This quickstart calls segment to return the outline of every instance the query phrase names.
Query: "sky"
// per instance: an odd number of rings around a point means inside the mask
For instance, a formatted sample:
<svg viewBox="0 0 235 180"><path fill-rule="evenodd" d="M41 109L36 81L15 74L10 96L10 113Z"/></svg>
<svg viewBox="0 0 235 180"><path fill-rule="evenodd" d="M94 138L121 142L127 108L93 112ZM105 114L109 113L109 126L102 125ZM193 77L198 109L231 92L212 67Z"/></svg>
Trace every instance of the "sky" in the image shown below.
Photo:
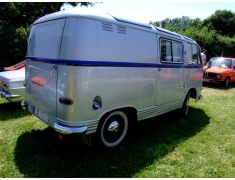
<svg viewBox="0 0 235 180"><path fill-rule="evenodd" d="M191 18L197 18L204 19L208 17L214 13L218 9L223 10L225 9L230 10L235 13L235 2L229 1L214 1L216 2L208 1L193 1L189 2L183 1L179 2L171 1L165 0L167 1L129 1L125 2L121 1L118 2L114 1L112 2L106 1L102 3L97 3L92 7L86 8L88 7L82 7L82 9L88 9L95 11L108 13L112 15L128 19L135 20L141 22L148 23L151 21L158 21L162 20L166 18L173 18L185 16L189 16Z"/></svg>

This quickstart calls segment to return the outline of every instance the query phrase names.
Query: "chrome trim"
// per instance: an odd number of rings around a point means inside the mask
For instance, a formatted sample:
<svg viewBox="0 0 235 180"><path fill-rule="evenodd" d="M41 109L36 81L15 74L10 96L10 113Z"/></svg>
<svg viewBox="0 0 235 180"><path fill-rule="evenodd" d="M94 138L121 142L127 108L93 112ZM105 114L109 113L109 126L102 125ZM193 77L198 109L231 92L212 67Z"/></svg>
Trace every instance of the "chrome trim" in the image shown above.
<svg viewBox="0 0 235 180"><path fill-rule="evenodd" d="M0 97L3 98L9 99L12 98L17 98L21 96L19 95L13 95L9 93L2 91L0 91Z"/></svg>
<svg viewBox="0 0 235 180"><path fill-rule="evenodd" d="M68 127L62 126L56 123L54 123L53 126L54 129L59 132L64 134L79 133L79 134L82 133L80 134L86 133L88 128L87 126L77 127Z"/></svg>
<svg viewBox="0 0 235 180"><path fill-rule="evenodd" d="M23 110L26 110L28 106L27 102L24 100L22 101L21 102L21 106Z"/></svg>
<svg viewBox="0 0 235 180"><path fill-rule="evenodd" d="M173 110L181 108L183 105L184 100L180 100L170 103L160 105L151 107L149 108L138 110L137 114L139 122L141 120L143 120L149 118L151 118L165 113Z"/></svg>
<svg viewBox="0 0 235 180"><path fill-rule="evenodd" d="M108 131L111 132L117 132L119 128L120 125L119 124L117 121L113 121L108 127Z"/></svg>
<svg viewBox="0 0 235 180"><path fill-rule="evenodd" d="M36 109L31 105L29 105L26 101L28 111L29 111L35 116L43 122L57 131L64 134L78 133L83 134L90 134L96 132L98 125L98 120L80 121L73 122L69 121L65 121L57 118L49 114L45 113L43 113L47 118L40 117L36 114L35 114L33 109Z"/></svg>

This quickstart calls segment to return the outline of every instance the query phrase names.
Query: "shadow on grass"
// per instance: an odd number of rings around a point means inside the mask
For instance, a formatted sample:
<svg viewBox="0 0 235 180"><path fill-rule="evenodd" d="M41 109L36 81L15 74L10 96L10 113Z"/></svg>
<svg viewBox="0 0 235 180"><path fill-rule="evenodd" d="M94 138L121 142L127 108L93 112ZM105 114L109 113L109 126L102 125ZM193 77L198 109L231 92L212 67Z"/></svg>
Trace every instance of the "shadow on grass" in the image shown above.
<svg viewBox="0 0 235 180"><path fill-rule="evenodd" d="M14 119L23 117L27 115L28 114L30 114L26 111L25 111L21 108L21 104L18 102L4 102L6 103L1 103L0 106L0 121L6 121L10 119Z"/></svg>
<svg viewBox="0 0 235 180"><path fill-rule="evenodd" d="M229 87L224 87L223 84L215 84L211 83L203 82L203 87L211 88L221 90L227 90L235 88L235 83L229 85Z"/></svg>
<svg viewBox="0 0 235 180"><path fill-rule="evenodd" d="M52 130L48 128L42 131L40 130L24 133L18 138L15 150L15 163L21 173L26 177L94 177L92 178L103 177L131 177L145 167L159 160L169 153L175 150L178 144L182 143L202 130L209 122L209 117L200 109L191 108L189 116L186 118L179 118L177 111L155 118L150 119L139 123L137 125L131 132L123 144L116 148L112 149L100 149L93 146L84 145L75 140L73 136L69 136L70 138L64 141L59 140L56 133Z"/></svg>

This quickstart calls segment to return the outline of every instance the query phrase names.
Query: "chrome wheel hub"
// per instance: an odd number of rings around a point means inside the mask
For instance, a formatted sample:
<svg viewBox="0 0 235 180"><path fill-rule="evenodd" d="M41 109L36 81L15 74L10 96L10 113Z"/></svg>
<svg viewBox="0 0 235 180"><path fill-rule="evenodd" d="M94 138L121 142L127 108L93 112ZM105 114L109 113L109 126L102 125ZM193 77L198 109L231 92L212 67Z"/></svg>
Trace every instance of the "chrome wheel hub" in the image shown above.
<svg viewBox="0 0 235 180"><path fill-rule="evenodd" d="M113 123L112 121L108 127L108 131L111 132L117 132L119 128L120 125L119 124L117 121L113 121Z"/></svg>

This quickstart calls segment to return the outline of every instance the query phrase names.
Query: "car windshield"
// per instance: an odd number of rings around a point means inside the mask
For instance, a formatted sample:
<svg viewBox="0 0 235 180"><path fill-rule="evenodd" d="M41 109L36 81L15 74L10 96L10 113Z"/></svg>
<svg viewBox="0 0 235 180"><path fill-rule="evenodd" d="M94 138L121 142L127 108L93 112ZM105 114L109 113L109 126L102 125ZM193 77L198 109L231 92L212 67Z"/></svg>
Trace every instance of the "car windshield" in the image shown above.
<svg viewBox="0 0 235 180"><path fill-rule="evenodd" d="M231 68L232 64L232 61L229 59L216 58L212 58L209 62L208 66L209 68L213 67L226 68Z"/></svg>

